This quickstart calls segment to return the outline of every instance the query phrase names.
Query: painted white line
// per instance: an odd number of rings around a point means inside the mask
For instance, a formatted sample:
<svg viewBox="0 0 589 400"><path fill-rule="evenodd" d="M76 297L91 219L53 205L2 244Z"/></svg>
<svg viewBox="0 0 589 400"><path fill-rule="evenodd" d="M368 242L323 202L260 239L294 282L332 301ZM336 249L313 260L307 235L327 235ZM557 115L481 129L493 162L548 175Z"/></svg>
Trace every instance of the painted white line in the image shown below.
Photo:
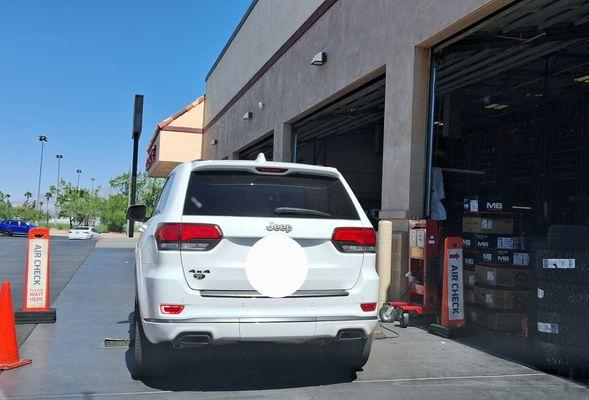
<svg viewBox="0 0 589 400"><path fill-rule="evenodd" d="M122 396L148 395L161 394L165 394L174 393L171 391L138 391L136 392L128 392L106 393L96 393L74 394L51 395L29 396L5 397L4 400L23 400L27 399L31 400L35 399L74 398L83 398Z"/></svg>
<svg viewBox="0 0 589 400"><path fill-rule="evenodd" d="M493 379L519 377L544 376L548 374L542 373L527 373L525 374L486 375L470 376L429 377L413 378L385 379L367 380L357 380L351 383L386 383L420 381L456 380L483 379ZM138 391L136 392L97 393L75 394L49 395L33 396L4 397L5 400L24 400L66 398L75 398L100 397L129 396L168 394L173 393L173 391Z"/></svg>
<svg viewBox="0 0 589 400"><path fill-rule="evenodd" d="M523 374L516 374L494 375L463 376L434 377L409 378L389 379L361 380L357 380L352 383L376 383L399 382L424 381L451 380L457 380L480 379L494 379L503 378L520 377L541 376L548 375L544 373L527 373Z"/></svg>

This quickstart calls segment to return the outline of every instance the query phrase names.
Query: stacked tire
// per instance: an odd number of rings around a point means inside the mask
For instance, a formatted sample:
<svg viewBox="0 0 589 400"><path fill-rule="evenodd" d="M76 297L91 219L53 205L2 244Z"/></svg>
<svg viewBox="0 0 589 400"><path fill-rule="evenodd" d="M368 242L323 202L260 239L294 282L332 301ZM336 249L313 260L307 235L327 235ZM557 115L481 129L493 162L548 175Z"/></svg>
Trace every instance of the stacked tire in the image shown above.
<svg viewBox="0 0 589 400"><path fill-rule="evenodd" d="M534 347L540 367L549 371L568 376L588 376L589 370L589 226L556 225L549 228L546 243L537 247L535 261L537 284L537 312L536 325L533 330Z"/></svg>

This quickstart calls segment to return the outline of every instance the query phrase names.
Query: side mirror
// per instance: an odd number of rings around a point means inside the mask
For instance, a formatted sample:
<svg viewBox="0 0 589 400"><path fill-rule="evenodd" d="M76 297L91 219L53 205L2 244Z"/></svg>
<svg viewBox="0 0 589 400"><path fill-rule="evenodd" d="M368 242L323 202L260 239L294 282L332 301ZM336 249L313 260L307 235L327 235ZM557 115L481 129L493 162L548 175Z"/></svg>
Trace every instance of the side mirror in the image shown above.
<svg viewBox="0 0 589 400"><path fill-rule="evenodd" d="M129 220L140 221L144 221L146 220L146 216L147 210L145 205L136 204L128 207L126 217Z"/></svg>

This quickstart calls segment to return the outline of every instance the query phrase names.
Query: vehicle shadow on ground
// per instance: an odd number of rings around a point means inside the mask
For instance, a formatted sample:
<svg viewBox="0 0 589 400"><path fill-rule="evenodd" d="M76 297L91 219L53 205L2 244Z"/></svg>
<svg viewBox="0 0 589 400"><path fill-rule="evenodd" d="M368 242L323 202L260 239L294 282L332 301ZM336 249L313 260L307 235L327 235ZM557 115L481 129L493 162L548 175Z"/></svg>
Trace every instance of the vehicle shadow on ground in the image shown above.
<svg viewBox="0 0 589 400"><path fill-rule="evenodd" d="M326 354L319 344L280 344L260 342L249 342L174 350L164 373L156 378L145 379L141 382L153 389L171 391L234 391L294 388L350 382L356 379L356 374L349 371L335 370L329 365ZM125 360L130 373L133 367L133 341L125 354ZM134 340L133 312L129 315L130 339Z"/></svg>

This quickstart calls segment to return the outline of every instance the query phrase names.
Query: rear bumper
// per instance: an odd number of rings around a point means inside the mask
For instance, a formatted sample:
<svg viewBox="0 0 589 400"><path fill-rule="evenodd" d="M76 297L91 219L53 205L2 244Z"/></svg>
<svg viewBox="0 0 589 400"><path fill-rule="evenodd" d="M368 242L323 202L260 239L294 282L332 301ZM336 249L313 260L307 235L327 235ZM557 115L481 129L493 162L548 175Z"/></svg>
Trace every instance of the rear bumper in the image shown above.
<svg viewBox="0 0 589 400"><path fill-rule="evenodd" d="M144 268L144 276L138 280L138 300L145 334L152 343L171 342L180 335L187 332L199 332L209 334L212 342L233 341L307 341L317 339L336 338L340 331L346 329L360 329L368 335L377 327L377 311L365 312L361 309L360 304L377 302L379 281L374 267L364 266L354 286L348 290L322 291L331 292L329 296L323 296L312 291L300 291L303 295L275 299L245 296L235 296L231 293L220 293L216 291L198 291L189 288L180 268ZM162 314L159 309L161 304L181 304L186 306L180 315Z"/></svg>
<svg viewBox="0 0 589 400"><path fill-rule="evenodd" d="M192 334L208 335L211 340L207 344L219 344L224 342L247 341L302 342L326 339L336 339L342 331L355 330L361 330L366 337L373 332L377 325L377 320L375 316L358 317L348 316L341 317L315 317L277 318L273 317L263 318L192 318L188 320L143 320L144 331L151 342L155 343L166 342L176 342L179 337Z"/></svg>

